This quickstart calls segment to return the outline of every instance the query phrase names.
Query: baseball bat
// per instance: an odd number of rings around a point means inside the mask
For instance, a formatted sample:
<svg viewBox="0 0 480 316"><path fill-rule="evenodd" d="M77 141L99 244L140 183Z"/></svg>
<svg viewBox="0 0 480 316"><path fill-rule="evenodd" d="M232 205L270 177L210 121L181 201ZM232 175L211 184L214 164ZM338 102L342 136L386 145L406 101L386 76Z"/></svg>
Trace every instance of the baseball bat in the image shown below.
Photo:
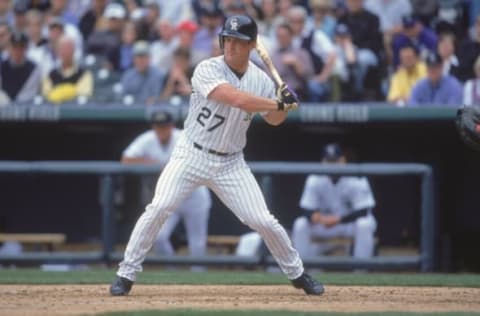
<svg viewBox="0 0 480 316"><path fill-rule="evenodd" d="M256 49L260 57L269 70L273 78L273 79L278 86L279 87L281 87L284 83L283 79L281 78L270 57L266 48L260 39L261 38L257 36Z"/></svg>

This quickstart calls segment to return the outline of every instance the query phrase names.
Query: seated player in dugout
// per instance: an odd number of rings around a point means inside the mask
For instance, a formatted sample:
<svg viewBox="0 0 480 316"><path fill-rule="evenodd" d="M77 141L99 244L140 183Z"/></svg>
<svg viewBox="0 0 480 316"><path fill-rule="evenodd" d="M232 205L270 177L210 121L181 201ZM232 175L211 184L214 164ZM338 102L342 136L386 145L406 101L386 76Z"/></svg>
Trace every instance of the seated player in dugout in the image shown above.
<svg viewBox="0 0 480 316"><path fill-rule="evenodd" d="M343 176L308 175L300 202L303 215L295 220L292 233L292 241L302 258L319 255L325 245L313 242L312 238L326 239L340 237L354 237L353 255L356 258L370 258L374 252L374 235L377 224L372 212L375 205L375 200L369 182L366 177ZM339 144L332 143L325 146L323 150L322 163L337 164L345 164L347 160Z"/></svg>
<svg viewBox="0 0 480 316"><path fill-rule="evenodd" d="M210 194L208 190L205 186L201 186L196 189L182 202L166 221L159 232L152 248L156 253L164 255L174 255L175 252L170 240L172 234L179 221L182 220L186 230L189 252L193 256L200 256L205 255L207 242L209 214L212 202ZM125 164L157 164L162 171L169 160L181 131L174 126L174 121L172 115L166 111L157 111L152 114L150 121L151 125L151 129L138 136L123 152L121 161ZM150 197L155 186L149 180L145 183L150 186L145 190ZM194 265L191 270L198 271L203 269Z"/></svg>

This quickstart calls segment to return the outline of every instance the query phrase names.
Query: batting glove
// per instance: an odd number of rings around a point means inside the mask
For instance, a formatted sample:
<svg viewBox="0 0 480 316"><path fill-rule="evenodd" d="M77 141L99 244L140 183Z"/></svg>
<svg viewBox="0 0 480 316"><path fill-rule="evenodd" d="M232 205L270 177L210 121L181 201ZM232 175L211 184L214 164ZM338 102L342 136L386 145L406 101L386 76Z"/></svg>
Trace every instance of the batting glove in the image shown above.
<svg viewBox="0 0 480 316"><path fill-rule="evenodd" d="M299 101L294 91L291 89L285 84L284 84L278 88L276 92L277 98L277 102L278 110L287 112L293 110L294 110L299 107L298 106Z"/></svg>

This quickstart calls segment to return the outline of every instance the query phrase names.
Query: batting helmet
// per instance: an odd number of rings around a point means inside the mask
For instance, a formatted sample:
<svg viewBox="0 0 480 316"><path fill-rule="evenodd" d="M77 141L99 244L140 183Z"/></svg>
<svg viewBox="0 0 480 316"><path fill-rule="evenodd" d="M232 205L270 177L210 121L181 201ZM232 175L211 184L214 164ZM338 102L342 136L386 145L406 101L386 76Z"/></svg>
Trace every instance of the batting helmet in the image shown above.
<svg viewBox="0 0 480 316"><path fill-rule="evenodd" d="M256 41L258 30L256 22L248 15L234 15L227 18L219 35L220 47L223 49L224 40L223 39L225 36L237 38L243 40L252 41L250 40Z"/></svg>

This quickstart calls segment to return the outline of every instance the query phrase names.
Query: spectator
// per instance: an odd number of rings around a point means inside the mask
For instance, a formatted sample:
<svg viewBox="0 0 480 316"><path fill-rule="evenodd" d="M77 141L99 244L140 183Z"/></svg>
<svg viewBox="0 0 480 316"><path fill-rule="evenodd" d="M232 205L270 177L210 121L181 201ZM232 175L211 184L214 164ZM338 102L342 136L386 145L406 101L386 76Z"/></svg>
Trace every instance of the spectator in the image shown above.
<svg viewBox="0 0 480 316"><path fill-rule="evenodd" d="M11 34L11 29L9 25L8 25L6 21L0 21L0 60L3 60L8 54L8 47L10 42Z"/></svg>
<svg viewBox="0 0 480 316"><path fill-rule="evenodd" d="M39 92L41 80L41 72L34 62L28 59L26 55L29 40L26 34L16 31L11 34L9 52L8 58L2 61L0 65L0 87L1 103L24 103L31 102Z"/></svg>
<svg viewBox="0 0 480 316"><path fill-rule="evenodd" d="M212 54L212 47L211 43L214 38L218 38L218 35L221 29L223 22L223 14L220 9L215 7L211 8L205 7L200 12L200 27L196 33L195 33L192 45L193 59L194 57L193 63L196 64L200 61L211 56Z"/></svg>
<svg viewBox="0 0 480 316"><path fill-rule="evenodd" d="M105 30L94 31L87 41L87 53L92 54L98 57L105 59L107 67L111 69L118 70L120 69L120 57L121 35L125 21L126 15L126 10L122 5L112 2L107 5L104 12L104 16L107 20L107 26Z"/></svg>
<svg viewBox="0 0 480 316"><path fill-rule="evenodd" d="M402 31L402 16L408 16L412 14L412 8L411 4L409 0L365 0L365 8L374 14L379 18L380 22L380 30L384 35L391 36Z"/></svg>
<svg viewBox="0 0 480 316"><path fill-rule="evenodd" d="M159 20L156 25L156 27L159 39L153 42L151 46L151 62L152 66L159 68L165 67L167 65L171 65L173 58L173 54L176 49L179 45L179 38L175 36L176 34L175 29L171 22L167 20Z"/></svg>
<svg viewBox="0 0 480 316"><path fill-rule="evenodd" d="M438 52L427 56L427 78L421 79L414 85L408 104L410 106L446 105L451 106L460 106L462 101L463 91L461 83L453 76L443 74L443 62Z"/></svg>
<svg viewBox="0 0 480 316"><path fill-rule="evenodd" d="M450 74L456 77L458 76L459 61L455 53L455 39L454 34L446 33L439 36L438 47L437 45L437 50L443 61L443 74Z"/></svg>
<svg viewBox="0 0 480 316"><path fill-rule="evenodd" d="M77 26L79 21L78 22L78 17L68 10L67 5L68 7L68 1L66 0L50 0L50 5L49 15L54 16L62 18L63 22L66 23Z"/></svg>
<svg viewBox="0 0 480 316"><path fill-rule="evenodd" d="M91 8L87 11L84 14L81 18L79 22L79 29L83 36L84 41L87 41L91 34L98 31L103 30L107 28L107 20L104 16L104 11L107 4L107 0L92 0Z"/></svg>
<svg viewBox="0 0 480 316"><path fill-rule="evenodd" d="M302 258L314 256L323 250L321 245L316 245L311 242L312 237L328 238L343 237L354 237L353 256L357 258L369 258L373 256L374 250L374 235L377 224L371 210L375 207L375 201L368 180L364 177L342 176L309 175L306 181L303 193L300 202L304 215L295 220L292 231L292 242ZM330 144L325 147L322 162L333 164L343 164L347 161L338 144Z"/></svg>
<svg viewBox="0 0 480 316"><path fill-rule="evenodd" d="M381 78L380 71L380 65L384 58L382 33L380 31L380 23L378 17L372 13L364 9L364 0L346 0L347 12L342 16L338 18L338 22L346 25L351 33L352 40L357 48L358 68L358 74L362 79L362 87L366 90L364 94L366 98L375 98L380 88L380 82Z"/></svg>
<svg viewBox="0 0 480 316"><path fill-rule="evenodd" d="M208 189L203 186L193 191L179 206L163 225L155 241L153 248L155 252L165 255L174 255L174 250L170 242L170 238L174 229L181 219L185 225L190 255L195 256L200 256L205 255L207 242L209 213L211 205L211 198ZM172 115L165 111L157 111L152 114L151 121L151 130L145 132L138 136L123 152L121 160L123 164L158 164L161 170L164 168L172 153L176 143L182 132L174 127ZM192 267L192 270L198 270L198 267ZM150 191L150 197L152 192L147 188L143 190ZM150 189L155 185L149 185ZM150 184L148 181L143 183Z"/></svg>
<svg viewBox="0 0 480 316"><path fill-rule="evenodd" d="M192 90L190 83L190 79L193 73L193 69L191 67L190 56L190 52L183 48L178 48L175 52L173 58L173 62L167 75L166 83L161 95L161 99L164 100L170 99L172 97L177 96L185 99L191 94Z"/></svg>
<svg viewBox="0 0 480 316"><path fill-rule="evenodd" d="M29 9L27 2L25 1L19 0L21 1L16 1L14 4L13 10L14 14L14 23L12 27L15 31L24 32L26 27L26 14Z"/></svg>
<svg viewBox="0 0 480 316"><path fill-rule="evenodd" d="M83 55L83 39L77 27L73 24L64 22L63 18L58 16L48 15L47 13L46 18L46 22L50 25L57 25L63 27L63 33L74 40L76 49L75 54L75 59L80 60Z"/></svg>
<svg viewBox="0 0 480 316"><path fill-rule="evenodd" d="M279 18L278 14L277 1L275 0L261 0L259 16L258 27L259 34L260 34L271 39L275 37L275 27L278 23Z"/></svg>
<svg viewBox="0 0 480 316"><path fill-rule="evenodd" d="M374 0L366 0L365 4L365 8L376 15L380 20L380 28L383 34L383 42L388 64L392 64L392 42L393 36L401 32L403 28L401 18L404 16L411 15L412 11L410 0L380 0L382 1Z"/></svg>
<svg viewBox="0 0 480 316"><path fill-rule="evenodd" d="M126 71L123 75L121 81L123 90L124 102L131 98L138 104L143 104L150 105L158 101L162 91L164 84L165 75L158 69L150 66L150 48L148 42L140 41L135 43L133 50L134 58L134 67Z"/></svg>
<svg viewBox="0 0 480 316"><path fill-rule="evenodd" d="M307 17L307 13L306 9L300 6L294 6L289 10L288 17L288 22L293 30L294 36L292 44L293 48L303 47L309 54L313 63L314 75L308 82L309 96L309 100L313 102L325 101L328 97L330 93L331 85L330 81L335 63L336 54L333 44L329 38L320 30L308 30L305 25Z"/></svg>
<svg viewBox="0 0 480 316"><path fill-rule="evenodd" d="M137 31L134 23L129 21L125 25L122 32L122 43L120 49L120 64L119 68L121 72L123 72L132 67L133 63L133 46L137 39Z"/></svg>
<svg viewBox="0 0 480 316"><path fill-rule="evenodd" d="M159 21L160 13L160 9L158 3L154 0L146 0L145 3L145 16L143 20L145 23L146 31L146 35L144 39L150 42L158 39L156 28L157 21Z"/></svg>
<svg viewBox="0 0 480 316"><path fill-rule="evenodd" d="M14 23L14 16L12 8L12 2L9 0L3 0L5 1L0 1L0 21L4 21L9 25L13 25Z"/></svg>
<svg viewBox="0 0 480 316"><path fill-rule="evenodd" d="M35 9L33 10L38 10L44 13L50 8L50 0L15 0L15 3L22 2L27 6L28 10Z"/></svg>
<svg viewBox="0 0 480 316"><path fill-rule="evenodd" d="M400 49L400 65L393 75L391 79L387 100L400 106L403 106L410 96L411 91L416 82L426 76L427 72L426 66L419 58L417 48L411 45L406 45Z"/></svg>
<svg viewBox="0 0 480 316"><path fill-rule="evenodd" d="M463 82L467 80L475 77L473 70L476 59L480 54L480 16L476 16L475 27L476 32L473 38L468 38L462 43L460 47L458 56L459 62L459 67L457 73L459 79Z"/></svg>
<svg viewBox="0 0 480 316"><path fill-rule="evenodd" d="M191 62L193 66L205 58L204 54L202 52L198 53L193 48L193 43L195 34L198 29L198 25L191 21L184 21L178 25L177 30L177 34L179 41L178 47L186 49L191 51Z"/></svg>
<svg viewBox="0 0 480 316"><path fill-rule="evenodd" d="M340 89L338 99L344 101L357 101L363 88L363 78L358 61L358 49L352 41L350 30L348 28L345 24L340 23L336 25L335 34L335 48L337 56L335 64L334 73L340 80Z"/></svg>
<svg viewBox="0 0 480 316"><path fill-rule="evenodd" d="M480 55L476 61L474 65L474 70L476 77L467 81L464 86L463 99L463 104L469 106L474 106L472 105L480 106Z"/></svg>
<svg viewBox="0 0 480 316"><path fill-rule="evenodd" d="M192 0L174 0L176 1L168 0L156 0L160 6L160 19L165 19L171 21L181 21L192 20L194 19L192 7ZM204 2L202 1L194 1L197 2Z"/></svg>
<svg viewBox="0 0 480 316"><path fill-rule="evenodd" d="M313 15L313 25L314 29L319 29L323 31L330 39L333 39L335 31L336 19L331 15L332 7L332 0L309 0L309 5L312 11Z"/></svg>
<svg viewBox="0 0 480 316"><path fill-rule="evenodd" d="M51 69L52 62L45 62L50 59L48 45L48 40L43 35L43 28L44 20L43 15L40 11L36 10L30 10L27 14L27 29L26 27L27 34L30 40L28 49L27 56L39 66L42 70L42 77L46 76Z"/></svg>
<svg viewBox="0 0 480 316"><path fill-rule="evenodd" d="M403 31L395 36L392 43L393 59L393 64L395 68L399 65L399 54L400 48L406 45L415 45L418 49L420 58L425 59L430 54L435 52L437 48L437 35L430 29L422 25L422 24L416 17L410 16L404 16L402 19L403 27Z"/></svg>
<svg viewBox="0 0 480 316"><path fill-rule="evenodd" d="M430 25L432 21L436 14L438 5L438 0L410 0L412 7L412 12L415 12L415 14L419 19L423 25Z"/></svg>
<svg viewBox="0 0 480 316"><path fill-rule="evenodd" d="M308 98L308 91L307 82L313 75L313 66L310 56L306 50L300 47L295 49L292 45L293 35L293 30L288 24L284 23L277 26L277 47L272 56L272 60L280 75L288 85L292 89L296 92L300 100L305 102Z"/></svg>
<svg viewBox="0 0 480 316"><path fill-rule="evenodd" d="M60 38L56 45L56 53L58 57L58 66L53 69L46 78L44 78L42 85L42 93L47 100L53 103L57 104L71 101L78 97L83 97L87 98L92 96L93 92L93 78L90 71L83 69L77 62L75 58L75 40L65 35Z"/></svg>

